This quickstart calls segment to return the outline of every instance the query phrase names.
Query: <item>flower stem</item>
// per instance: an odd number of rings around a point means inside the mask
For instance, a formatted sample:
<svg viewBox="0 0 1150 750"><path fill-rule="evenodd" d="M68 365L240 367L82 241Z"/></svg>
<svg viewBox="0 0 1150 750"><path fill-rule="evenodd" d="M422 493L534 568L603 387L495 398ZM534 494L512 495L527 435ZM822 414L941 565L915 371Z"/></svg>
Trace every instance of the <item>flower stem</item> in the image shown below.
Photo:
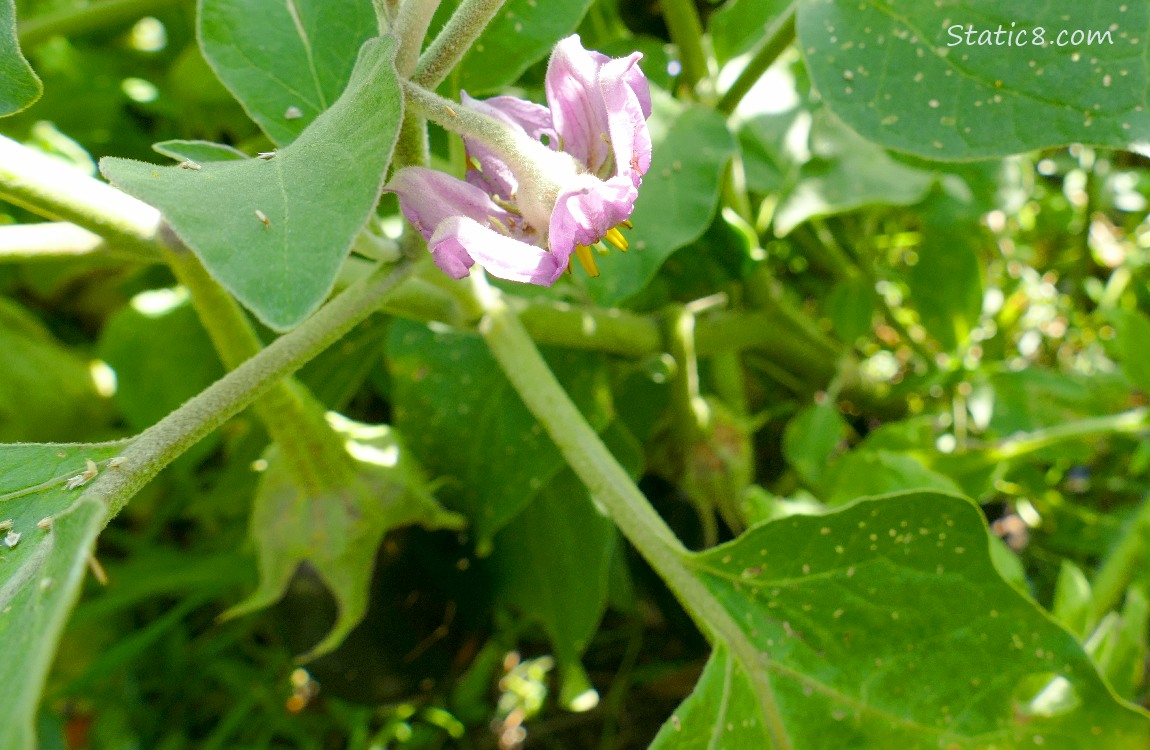
<svg viewBox="0 0 1150 750"><path fill-rule="evenodd" d="M713 641L725 644L743 664L765 716L775 750L788 750L792 747L759 653L731 616L692 571L688 551L652 507L563 390L513 311L505 304L499 291L487 286L480 275L474 273L478 302L486 312L479 329L497 362L529 410L541 424L593 497L674 593L701 630Z"/></svg>
<svg viewBox="0 0 1150 750"><path fill-rule="evenodd" d="M447 23L424 53L419 58L412 81L426 88L435 88L443 81L502 7L506 0L463 0Z"/></svg>
<svg viewBox="0 0 1150 750"><path fill-rule="evenodd" d="M763 74L795 38L795 19L798 0L793 0L772 23L757 46L750 61L727 91L722 96L715 108L722 113L730 114Z"/></svg>
<svg viewBox="0 0 1150 750"><path fill-rule="evenodd" d="M391 269L381 266L328 303L298 327L280 338L134 439L123 453L122 470L102 472L87 492L108 505L108 520L114 517L132 496L174 459L270 388L277 380L290 374L328 347L378 308L391 291L410 275L414 266L403 262Z"/></svg>
<svg viewBox="0 0 1150 750"><path fill-rule="evenodd" d="M708 77L708 57L703 45L703 31L694 0L661 0L662 13L672 40L678 48L681 60L683 80L693 89L700 82Z"/></svg>
<svg viewBox="0 0 1150 750"><path fill-rule="evenodd" d="M401 78L409 77L417 64L421 48L431 21L441 0L406 0L400 7L394 23L394 31L398 38L399 47L396 56L396 68Z"/></svg>

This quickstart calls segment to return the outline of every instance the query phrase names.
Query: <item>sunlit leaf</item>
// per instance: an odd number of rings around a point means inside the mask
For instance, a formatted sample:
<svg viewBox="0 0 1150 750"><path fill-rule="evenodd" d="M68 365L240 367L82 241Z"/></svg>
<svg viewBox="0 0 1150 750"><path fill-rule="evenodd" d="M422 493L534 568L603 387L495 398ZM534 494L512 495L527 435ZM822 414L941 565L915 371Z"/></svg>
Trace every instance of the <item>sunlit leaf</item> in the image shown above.
<svg viewBox="0 0 1150 750"><path fill-rule="evenodd" d="M17 36L14 0L0 0L0 117L13 114L22 110L29 106L39 98L42 92L41 82L21 53Z"/></svg>

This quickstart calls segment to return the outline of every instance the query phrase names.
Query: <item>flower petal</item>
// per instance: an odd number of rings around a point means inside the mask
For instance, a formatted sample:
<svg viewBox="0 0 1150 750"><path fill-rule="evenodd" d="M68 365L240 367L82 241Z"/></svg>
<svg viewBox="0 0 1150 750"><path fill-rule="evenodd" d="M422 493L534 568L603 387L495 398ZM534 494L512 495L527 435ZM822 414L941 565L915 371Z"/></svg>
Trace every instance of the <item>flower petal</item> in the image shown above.
<svg viewBox="0 0 1150 750"><path fill-rule="evenodd" d="M570 255L576 245L590 245L600 240L613 228L631 215L638 191L628 175L619 175L604 182L590 175L582 175L579 179L561 193L552 214L549 230L549 245L553 253Z"/></svg>
<svg viewBox="0 0 1150 750"><path fill-rule="evenodd" d="M638 66L639 52L625 58L612 60L602 67L599 80L600 90L607 114L610 141L614 154L617 175L629 175L636 188L641 182L641 178L649 169L651 161L652 143L646 120L650 115L651 109L649 84Z"/></svg>
<svg viewBox="0 0 1150 750"><path fill-rule="evenodd" d="M403 214L426 239L430 239L440 225L448 218L461 215L485 224L493 217L511 228L517 224L516 217L496 204L487 193L478 187L441 172L419 167L410 167L399 170L393 177L385 189L397 193Z"/></svg>
<svg viewBox="0 0 1150 750"><path fill-rule="evenodd" d="M463 217L454 217L442 223L429 242L429 246L438 267L455 278L462 278L473 263L478 262L492 275L508 280L546 286L553 284L565 271L570 254L552 253L538 247L504 236L473 220Z"/></svg>
<svg viewBox="0 0 1150 750"><path fill-rule="evenodd" d="M500 96L478 101L462 91L461 100L465 106L487 115L519 131L524 132L533 140L540 141L545 135L554 149L558 139L552 124L550 112L541 105L511 96ZM468 182L505 200L513 200L518 190L519 183L510 166L491 149L475 138L465 137L464 141L470 158L479 164L479 169L469 162L466 178Z"/></svg>
<svg viewBox="0 0 1150 750"><path fill-rule="evenodd" d="M585 50L576 34L559 41L550 59L545 79L545 90L555 128L563 140L563 149L588 167L592 173L598 173L611 155L610 149L604 138L609 135L606 109L599 86L599 71L611 59L597 52Z"/></svg>

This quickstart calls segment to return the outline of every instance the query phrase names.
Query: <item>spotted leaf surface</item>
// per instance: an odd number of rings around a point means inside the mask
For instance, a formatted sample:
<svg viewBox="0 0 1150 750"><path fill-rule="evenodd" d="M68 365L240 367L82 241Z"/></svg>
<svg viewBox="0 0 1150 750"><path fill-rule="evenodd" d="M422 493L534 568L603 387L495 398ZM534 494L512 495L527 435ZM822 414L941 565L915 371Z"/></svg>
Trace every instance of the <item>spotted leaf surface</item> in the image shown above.
<svg viewBox="0 0 1150 750"><path fill-rule="evenodd" d="M741 651L719 643L696 690L662 728L654 748L767 747L765 707L754 699L748 674L765 668L782 723L795 748L881 747L970 749L1045 748L1143 748L1150 739L1150 721L1145 713L1116 699L1076 640L1030 600L1002 581L991 562L986 526L976 505L956 496L916 491L861 501L830 515L788 518L758 526L732 542L691 558L696 574L734 619L761 663L750 665L731 655Z"/></svg>
<svg viewBox="0 0 1150 750"><path fill-rule="evenodd" d="M34 726L40 695L66 620L79 594L88 559L106 517L106 505L84 494L98 476L85 474L89 460L97 464L96 472L121 470L107 468L107 461L125 449L123 445L10 444L0 446L0 653L4 653L4 679L0 681L0 747L27 750L36 746Z"/></svg>
<svg viewBox="0 0 1150 750"><path fill-rule="evenodd" d="M1145 64L1150 18L1150 5L1120 0L1087 3L1069 0L1010 5L991 0L933 3L905 0L814 0L800 4L796 26L799 43L815 84L829 106L860 134L885 146L936 159L986 158L1076 142L1123 147L1150 136L1150 117L1146 105L1150 73Z"/></svg>

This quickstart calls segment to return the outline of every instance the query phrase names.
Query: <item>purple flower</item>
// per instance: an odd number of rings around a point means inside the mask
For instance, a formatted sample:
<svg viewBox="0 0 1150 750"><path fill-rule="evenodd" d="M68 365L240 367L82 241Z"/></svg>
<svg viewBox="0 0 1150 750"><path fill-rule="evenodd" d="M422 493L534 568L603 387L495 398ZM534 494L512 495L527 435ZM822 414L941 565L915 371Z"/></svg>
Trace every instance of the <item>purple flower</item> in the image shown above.
<svg viewBox="0 0 1150 750"><path fill-rule="evenodd" d="M626 225L651 158L651 142L646 120L652 110L647 80L638 66L639 52L617 60L583 48L576 35L558 43L550 59L545 85L548 107L506 95L480 101L463 94L464 115L448 110L449 117L436 119L463 134L470 162L465 182L433 170L415 167L400 170L387 187L398 194L403 213L425 237L438 267L453 277L462 278L476 261L497 278L550 286L567 270L574 252L591 275L598 275L591 246L605 240L625 251L626 243L616 226ZM485 128L467 127L478 119Z"/></svg>

